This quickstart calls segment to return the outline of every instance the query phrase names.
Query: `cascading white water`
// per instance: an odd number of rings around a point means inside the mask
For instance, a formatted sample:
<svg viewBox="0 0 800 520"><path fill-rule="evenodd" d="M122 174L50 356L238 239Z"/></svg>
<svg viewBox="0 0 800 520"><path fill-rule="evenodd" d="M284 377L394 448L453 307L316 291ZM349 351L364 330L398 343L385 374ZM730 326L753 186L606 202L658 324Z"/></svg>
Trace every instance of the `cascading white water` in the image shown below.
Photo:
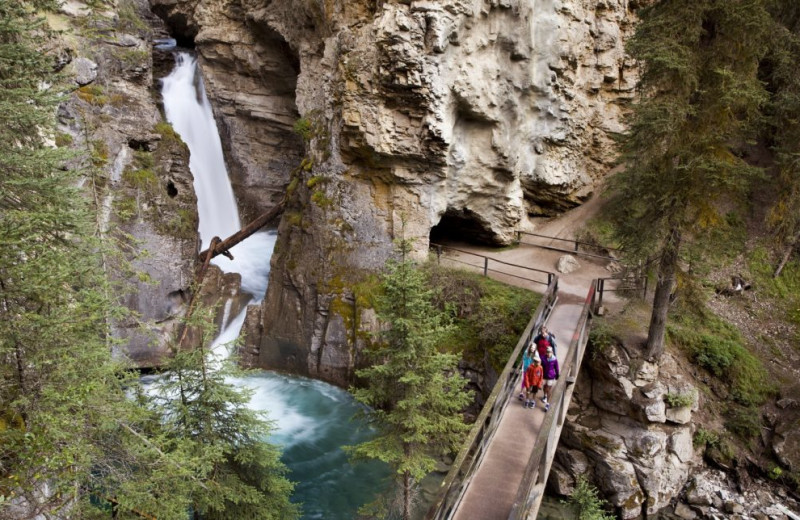
<svg viewBox="0 0 800 520"><path fill-rule="evenodd" d="M196 59L186 52L176 53L176 66L170 75L162 79L162 96L167 119L190 149L190 169L194 178L194 188L198 199L199 232L204 250L216 235L223 240L241 229L237 205L228 176L219 135L210 105L201 79L197 73ZM231 249L234 261L222 256L216 257L212 262L226 272L239 272L242 277L242 290L252 294L258 302L264 296L269 272L269 260L276 236L268 233L257 233Z"/></svg>
<svg viewBox="0 0 800 520"><path fill-rule="evenodd" d="M277 427L273 440L283 446L283 460L290 470L290 478L298 483L292 500L303 504L304 518L316 518L349 520L354 517L359 506L373 499L380 490L388 470L377 463L350 465L341 447L361 442L371 434L368 428L353 418L359 407L346 392L325 383L264 372L235 382L254 390L250 406L254 409L266 411ZM199 232L205 249L215 235L224 239L240 229L238 210L225 166L220 139L194 58L186 52L176 53L176 68L163 81L162 95L167 118L190 149L190 167L198 200ZM275 233L261 232L253 235L232 249L233 261L219 255L213 262L226 272L239 272L242 277L242 290L253 295L256 301L261 301L267 288L270 260L276 237ZM245 310L228 323L211 346L211 350L234 341L239 335L245 316Z"/></svg>
<svg viewBox="0 0 800 520"><path fill-rule="evenodd" d="M206 249L215 235L223 239L238 231L241 227L235 198L228 178L220 140L213 114L202 83L197 75L196 59L187 53L178 53L176 66L170 75L162 80L162 93L166 118L190 148L190 169L194 177L194 186L198 201L199 231L202 242L202 249Z"/></svg>

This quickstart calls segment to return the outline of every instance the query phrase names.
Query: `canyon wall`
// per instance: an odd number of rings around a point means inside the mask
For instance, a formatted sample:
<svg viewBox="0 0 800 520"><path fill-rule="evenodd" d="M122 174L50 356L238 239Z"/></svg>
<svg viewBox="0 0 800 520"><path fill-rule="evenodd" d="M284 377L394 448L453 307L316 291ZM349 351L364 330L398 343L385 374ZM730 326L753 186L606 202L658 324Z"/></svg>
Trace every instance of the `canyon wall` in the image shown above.
<svg viewBox="0 0 800 520"><path fill-rule="evenodd" d="M116 283L119 301L132 311L127 316L111 316L118 341L115 345L116 355L130 359L138 367L156 367L166 352L166 344L177 326L192 280L197 244L196 200L188 167L189 153L181 140L163 120L154 91L154 65L152 47L154 31L165 31L144 0L120 1L113 11L74 0L62 5L59 12L48 14L48 24L62 33L58 45L66 92L58 112L58 133L54 145L73 149L76 153L72 166L84 171L83 185L97 212L97 233L116 243L121 254L104 254L104 263Z"/></svg>
<svg viewBox="0 0 800 520"><path fill-rule="evenodd" d="M632 28L634 7L626 0L565 1L495 0L388 1L276 0L151 0L151 5L180 40L195 44L229 159L234 188L244 205L245 218L274 206L285 192L286 206L280 225L269 290L259 313L251 312L246 324L246 357L259 366L288 370L348 385L372 315L360 306L354 286L387 259L398 236L414 240L417 255L424 256L432 229L447 236L495 244L510 244L517 229L531 229L531 217L552 215L585 201L615 161L611 135L621 129L621 116L633 93L636 73L622 46Z"/></svg>

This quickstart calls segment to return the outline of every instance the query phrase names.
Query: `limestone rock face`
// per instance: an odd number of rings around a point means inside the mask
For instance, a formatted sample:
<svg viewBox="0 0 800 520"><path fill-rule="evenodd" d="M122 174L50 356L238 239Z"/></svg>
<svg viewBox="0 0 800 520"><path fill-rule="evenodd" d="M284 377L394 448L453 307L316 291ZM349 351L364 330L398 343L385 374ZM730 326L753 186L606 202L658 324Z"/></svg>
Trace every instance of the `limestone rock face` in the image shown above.
<svg viewBox="0 0 800 520"><path fill-rule="evenodd" d="M674 408L667 403L668 395L692 396L692 403L680 407L689 418L698 405L697 392L678 372L674 362L666 353L659 366L642 360L617 345L611 345L585 360L574 396L569 419L565 424L556 458L562 474L557 474L558 486L551 485L551 489L568 490L578 475L588 475L623 518L630 519L653 514L667 506L680 492L698 462L692 442L692 429L689 423L669 420ZM578 449L588 461L587 465L566 463ZM681 404L687 400L671 402Z"/></svg>
<svg viewBox="0 0 800 520"><path fill-rule="evenodd" d="M71 28L87 23L80 19L92 13L85 3L74 0L63 5L61 11L47 20L65 34L61 55L74 59L63 68L78 86L58 108L59 132L56 144L79 150L77 166L88 172L83 184L89 198L98 206L98 230L107 237L118 241L123 251L139 252L135 257L123 258L106 257L106 266L113 277L131 290L120 293L121 301L137 315L114 323L116 335L126 341L116 354L127 357L138 366L157 365L165 352L166 341L173 331L188 294L197 247L196 200L188 167L188 151L167 125L159 126L162 119L153 96L152 60L147 19L152 16L145 1L130 3L132 11L125 20L110 11L98 14L91 23L102 37L81 42L81 32Z"/></svg>
<svg viewBox="0 0 800 520"><path fill-rule="evenodd" d="M432 227L450 237L500 244L511 242L517 229L530 227L530 216L550 215L583 202L613 163L614 155L610 134L620 130L625 105L632 96L637 73L624 53L624 40L633 28L634 16L626 0L591 2L580 0L411 0L324 2L313 0L150 0L152 7L167 22L176 36L194 42L227 152L234 189L244 204L245 219L272 206L286 191L287 201L260 323L247 325L250 357L257 365L296 371L345 385L361 358L356 345L364 311L351 287L383 264L392 251L394 237L413 239L418 256L426 252Z"/></svg>

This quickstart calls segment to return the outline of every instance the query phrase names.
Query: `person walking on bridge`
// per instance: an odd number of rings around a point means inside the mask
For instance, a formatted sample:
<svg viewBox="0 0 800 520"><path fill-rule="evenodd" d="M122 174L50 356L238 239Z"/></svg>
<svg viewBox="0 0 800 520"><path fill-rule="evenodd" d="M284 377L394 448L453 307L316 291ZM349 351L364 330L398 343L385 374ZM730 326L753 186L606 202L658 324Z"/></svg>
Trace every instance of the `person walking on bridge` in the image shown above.
<svg viewBox="0 0 800 520"><path fill-rule="evenodd" d="M560 374L558 359L554 355L552 347L547 347L546 351L546 355L542 360L542 366L544 374L544 396L542 399L545 404L545 412L549 410L550 406L549 399L553 388Z"/></svg>
<svg viewBox="0 0 800 520"><path fill-rule="evenodd" d="M548 330L546 326L542 325L540 328L539 333L533 338L533 342L536 346L539 356L543 361L546 356L546 351L548 347L552 348L555 355L556 351L556 342L555 335Z"/></svg>
<svg viewBox="0 0 800 520"><path fill-rule="evenodd" d="M543 379L543 370L538 355L534 356L533 361L524 374L523 379L523 385L526 390L526 399L524 405L527 408L535 408L536 396L542 385Z"/></svg>
<svg viewBox="0 0 800 520"><path fill-rule="evenodd" d="M533 359L537 356L534 342L531 342L529 346L525 351L523 355L522 368L522 372L523 376L522 380L521 391L519 395L519 400L525 399L525 395L526 389L525 384L525 380L524 376L527 370L532 363Z"/></svg>

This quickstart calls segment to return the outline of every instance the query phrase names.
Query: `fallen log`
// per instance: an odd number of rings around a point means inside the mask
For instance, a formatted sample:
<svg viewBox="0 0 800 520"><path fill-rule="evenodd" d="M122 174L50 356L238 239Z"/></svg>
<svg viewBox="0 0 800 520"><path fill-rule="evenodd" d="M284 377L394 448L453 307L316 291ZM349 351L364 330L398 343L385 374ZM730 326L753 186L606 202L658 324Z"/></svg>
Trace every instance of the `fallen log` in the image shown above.
<svg viewBox="0 0 800 520"><path fill-rule="evenodd" d="M263 227L276 217L283 209L285 202L285 197L275 207L259 216L258 218L248 224L243 228L229 237L206 250L202 251L199 255L200 261L204 261L211 250L211 258L222 254L232 259L233 257L228 251L233 247L247 238Z"/></svg>
<svg viewBox="0 0 800 520"><path fill-rule="evenodd" d="M274 219L283 209L285 202L285 197L274 207L223 241L216 237L211 240L210 247L199 254L199 259L202 263L196 275L192 293L177 344L178 349L182 347L189 329L188 322L193 313L197 296L200 292L209 265L212 258L221 254L233 259L229 249L246 239Z"/></svg>

